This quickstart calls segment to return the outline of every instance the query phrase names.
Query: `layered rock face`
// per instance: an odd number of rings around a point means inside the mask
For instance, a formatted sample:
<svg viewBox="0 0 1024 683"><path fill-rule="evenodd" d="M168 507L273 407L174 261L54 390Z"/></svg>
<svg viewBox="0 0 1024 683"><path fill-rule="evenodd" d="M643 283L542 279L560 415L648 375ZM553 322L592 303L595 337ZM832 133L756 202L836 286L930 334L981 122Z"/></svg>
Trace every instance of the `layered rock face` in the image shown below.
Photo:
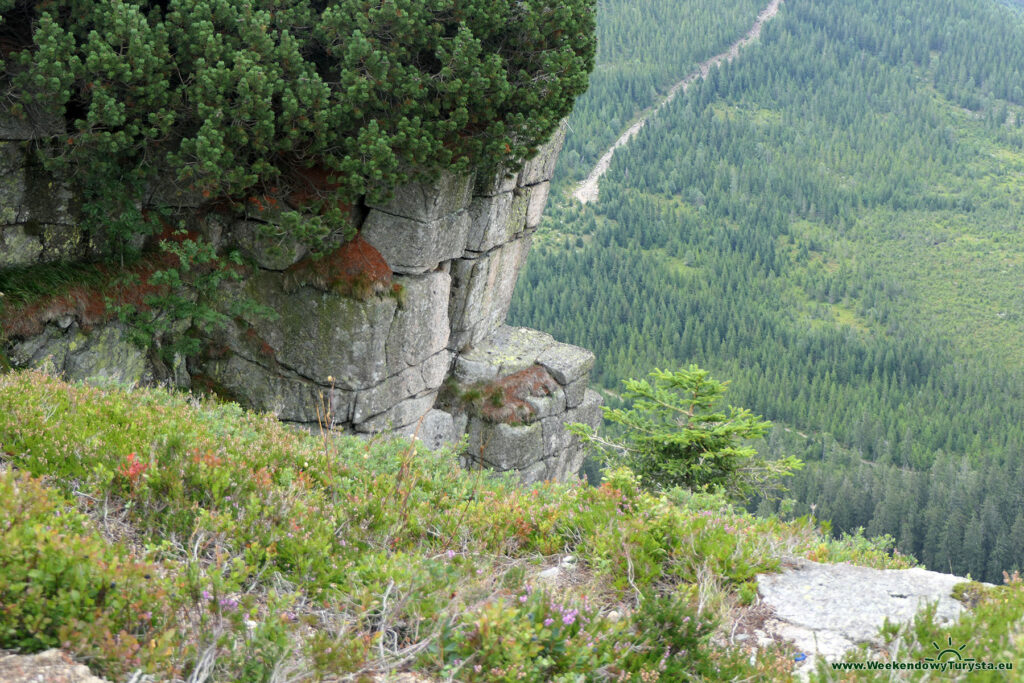
<svg viewBox="0 0 1024 683"><path fill-rule="evenodd" d="M519 472L525 481L574 477L582 461L581 445L565 429L566 422L598 423L601 399L586 387L594 356L588 351L557 342L548 335L503 325L516 282L548 197L549 183L565 133L559 133L517 174L486 177L444 175L438 181L401 186L387 204L365 204L352 211L359 235L320 260L309 257L303 247L284 238L270 239L257 218L231 221L197 212L189 225L219 246L239 250L249 265L242 280L222 286L217 304L226 313L233 302L250 301L265 308L235 314L229 327L210 336L203 355L169 369L153 368L145 356L126 341L120 323L85 324L83 317L59 308L42 330L7 342L13 365L50 364L73 379L99 375L141 383L169 375L177 385L210 388L255 409L272 412L283 420L314 427L321 424L362 434L392 430L421 438L434 448L470 435L465 464ZM90 245L75 230L65 194L34 209L28 189L38 172L25 166L22 147L3 141L0 156L8 160L0 217L0 268L82 256Z"/></svg>

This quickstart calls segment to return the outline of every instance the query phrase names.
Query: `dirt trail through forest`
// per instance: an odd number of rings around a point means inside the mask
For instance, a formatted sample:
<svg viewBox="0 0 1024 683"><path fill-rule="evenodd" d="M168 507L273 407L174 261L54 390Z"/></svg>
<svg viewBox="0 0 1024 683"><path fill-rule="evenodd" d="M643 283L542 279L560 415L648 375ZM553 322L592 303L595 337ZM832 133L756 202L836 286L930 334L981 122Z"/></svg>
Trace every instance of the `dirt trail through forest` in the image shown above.
<svg viewBox="0 0 1024 683"><path fill-rule="evenodd" d="M759 36L763 25L777 14L782 0L773 0L759 14L751 29L739 40L734 43L724 52L700 63L696 69L674 85L663 99L642 112L638 120L628 128L602 156L586 180L581 183L573 193L573 197L585 204L598 199L599 180L609 169L611 160L616 150L625 145L641 130L649 119L674 99L679 92L685 92L688 87L699 78L706 77L712 67L731 61L737 56L740 50Z"/></svg>

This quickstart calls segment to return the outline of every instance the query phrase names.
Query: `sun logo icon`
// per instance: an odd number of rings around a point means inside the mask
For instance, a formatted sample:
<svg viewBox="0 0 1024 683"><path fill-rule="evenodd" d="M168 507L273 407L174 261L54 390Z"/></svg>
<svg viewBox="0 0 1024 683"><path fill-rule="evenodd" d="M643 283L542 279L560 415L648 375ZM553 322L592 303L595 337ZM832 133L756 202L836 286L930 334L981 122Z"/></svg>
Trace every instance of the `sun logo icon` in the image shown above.
<svg viewBox="0 0 1024 683"><path fill-rule="evenodd" d="M944 662L961 661L968 662L975 660L972 658L964 658L961 653L965 649L966 643L956 648L953 647L953 642L951 636L947 640L947 646L944 650L935 642L931 643L938 652L934 658L926 658L925 661Z"/></svg>

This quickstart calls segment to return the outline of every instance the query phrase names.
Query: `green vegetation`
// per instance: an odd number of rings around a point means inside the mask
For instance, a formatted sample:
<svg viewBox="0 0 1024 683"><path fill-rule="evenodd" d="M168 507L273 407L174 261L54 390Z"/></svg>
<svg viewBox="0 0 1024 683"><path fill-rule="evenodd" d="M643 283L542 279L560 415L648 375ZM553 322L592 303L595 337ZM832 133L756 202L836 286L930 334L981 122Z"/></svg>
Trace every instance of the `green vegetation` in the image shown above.
<svg viewBox="0 0 1024 683"><path fill-rule="evenodd" d="M734 497L746 498L753 494L766 495L779 479L803 467L796 458L768 461L759 458L749 441L761 437L770 426L746 410L730 407L727 413L722 410L720 402L727 388L694 365L676 372L654 370L649 376L650 380L625 380L623 397L632 404L629 409L604 408L604 419L620 428L623 438L618 441L598 437L588 425L576 425L574 431L589 445L596 447L608 464L628 465L648 487L719 491Z"/></svg>
<svg viewBox="0 0 1024 683"><path fill-rule="evenodd" d="M400 441L369 442L333 435L312 436L237 408L158 390L99 388L65 383L33 371L0 376L0 647L32 651L61 642L113 679L139 669L167 678L182 678L205 666L215 680L266 681L274 671L311 671L321 675L364 672L398 667L465 680L575 680L580 673L598 679L634 680L667 665L677 672L716 680L756 676L757 669L788 671L780 652L763 651L752 666L749 651L710 644L710 635L740 600L737 592L759 572L777 569L779 557L840 547L818 534L809 520L758 519L719 496L672 489L659 498L642 491L629 470L610 471L602 487L549 483L530 489L488 471L462 472L451 454L431 454ZM571 553L581 582L545 585L534 574ZM658 626L667 618L688 624L669 640ZM874 561L897 566L906 562L876 549Z"/></svg>
<svg viewBox="0 0 1024 683"><path fill-rule="evenodd" d="M161 230L146 207L177 200L155 186L172 182L178 192L208 198L211 205L279 217L296 237L315 243L329 231L347 227L346 208L363 194L378 200L413 175L519 163L548 137L585 87L595 48L593 0L546 1L414 0L313 2L308 0L125 2L118 0L4 0L0 7L4 29L6 74L15 114L63 122L62 129L41 142L47 165L72 177L89 226L107 236L112 250L132 244L135 236ZM323 220L301 219L291 209L321 211Z"/></svg>
<svg viewBox="0 0 1024 683"><path fill-rule="evenodd" d="M602 153L624 130L639 111L655 103L677 82L703 60L724 50L750 27L767 0L686 0L646 0L641 3L618 0L601 0L598 5L596 65L587 91L577 100L569 120L569 130L559 162L556 184L563 187L569 182L585 177Z"/></svg>
<svg viewBox="0 0 1024 683"><path fill-rule="evenodd" d="M778 569L781 558L795 556L889 568L912 567L913 559L891 551L892 539L823 535L808 517L786 522L733 508L722 496L676 488L650 495L628 469L609 469L601 486L547 483L530 489L491 472L459 470L451 453L431 454L400 440L369 443L355 438L295 431L266 416L166 391L71 385L34 371L0 375L0 616L0 647L30 652L59 644L114 681L140 670L160 678L261 681L305 672L315 679L399 669L464 681L689 680L790 680L792 658L776 647L756 651L723 643L752 597L754 574ZM959 625L940 630L925 613L902 637L927 657L930 641L970 640L976 656L1017 660L1011 625L1024 613L1022 585L1011 576L1006 587L987 589L968 583L960 593L978 609ZM542 582L536 573L572 555L571 581Z"/></svg>
<svg viewBox="0 0 1024 683"><path fill-rule="evenodd" d="M510 323L534 326L596 351L595 379L609 390L653 367L681 367L693 362L731 380L730 399L775 422L761 452L770 457L795 454L808 464L789 485L801 515L815 509L839 534L864 526L868 535L888 534L929 567L992 581L1024 564L1024 507L1017 493L1024 484L1024 395L1024 301L1021 297L1024 145L1024 19L1019 11L981 0L906 2L788 0L752 46L661 112L628 147L617 151L597 204L582 207L555 195L510 312ZM652 21L636 28L636 43L648 46L664 29Z"/></svg>
<svg viewBox="0 0 1024 683"><path fill-rule="evenodd" d="M125 324L131 341L168 362L177 354L193 355L201 348L200 336L228 322L229 316L211 305L220 282L240 279L243 266L237 251L219 256L212 245L200 239L194 239L183 229L160 241L158 250L120 265L95 262L55 262L0 270L0 342L42 334L47 323L65 316L73 317L84 331L118 317ZM230 303L230 313L236 315L249 311L272 317L274 312L248 299Z"/></svg>
<svg viewBox="0 0 1024 683"><path fill-rule="evenodd" d="M0 304L0 313L4 312L6 306L15 307L31 303L41 298L64 293L73 286L99 286L108 283L108 277L103 270L94 264L74 263L49 263L26 267L13 267L0 269L0 290L3 294Z"/></svg>
<svg viewBox="0 0 1024 683"><path fill-rule="evenodd" d="M130 660L141 646L159 633L171 612L171 603L161 582L151 580L155 568L132 559L123 544L108 543L90 529L88 517L68 507L67 500L29 476L2 472L0 476L0 562L4 568L0 573L0 646L29 652L69 643L81 655L94 658L102 668L117 667L122 656Z"/></svg>
<svg viewBox="0 0 1024 683"><path fill-rule="evenodd" d="M84 263L0 274L0 289L11 296L0 308L4 337L25 336L39 326L36 313L69 308L85 327L116 314L129 326L133 342L165 359L198 353L201 338L239 312L212 308L211 295L220 281L238 277L238 255L221 252L203 229L213 212L253 218L263 237L304 241L318 257L352 234L352 211L357 202L384 200L399 183L447 172L514 170L548 138L585 87L595 52L594 1L389 0L384 2L174 0L167 2L107 0L3 0L0 5L3 51L4 114L25 120L39 135L30 145L44 167L74 190L80 227L87 233L91 256L104 255L115 273ZM112 281L123 296L96 299L98 280Z"/></svg>

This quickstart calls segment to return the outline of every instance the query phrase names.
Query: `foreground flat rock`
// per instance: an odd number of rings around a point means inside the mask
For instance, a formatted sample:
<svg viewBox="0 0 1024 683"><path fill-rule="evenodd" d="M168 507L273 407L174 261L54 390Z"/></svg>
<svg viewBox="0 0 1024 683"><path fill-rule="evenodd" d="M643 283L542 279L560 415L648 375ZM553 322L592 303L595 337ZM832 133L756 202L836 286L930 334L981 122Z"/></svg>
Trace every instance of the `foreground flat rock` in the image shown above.
<svg viewBox="0 0 1024 683"><path fill-rule="evenodd" d="M793 642L795 652L802 652L808 656L801 670L813 670L817 656L829 661L837 661L847 652L862 643L881 645L878 633L887 618L890 622L909 623L926 604L937 603L936 621L945 624L955 622L965 607L951 596L953 588L967 579L918 568L903 570L881 570L844 564L824 564L798 559L796 566L779 574L758 575L758 586L763 602L773 610L774 618L765 623L764 630L776 638Z"/></svg>
<svg viewBox="0 0 1024 683"><path fill-rule="evenodd" d="M93 676L86 666L75 662L69 655L56 649L52 649L35 655L0 655L0 681L7 683L108 683L103 679Z"/></svg>

